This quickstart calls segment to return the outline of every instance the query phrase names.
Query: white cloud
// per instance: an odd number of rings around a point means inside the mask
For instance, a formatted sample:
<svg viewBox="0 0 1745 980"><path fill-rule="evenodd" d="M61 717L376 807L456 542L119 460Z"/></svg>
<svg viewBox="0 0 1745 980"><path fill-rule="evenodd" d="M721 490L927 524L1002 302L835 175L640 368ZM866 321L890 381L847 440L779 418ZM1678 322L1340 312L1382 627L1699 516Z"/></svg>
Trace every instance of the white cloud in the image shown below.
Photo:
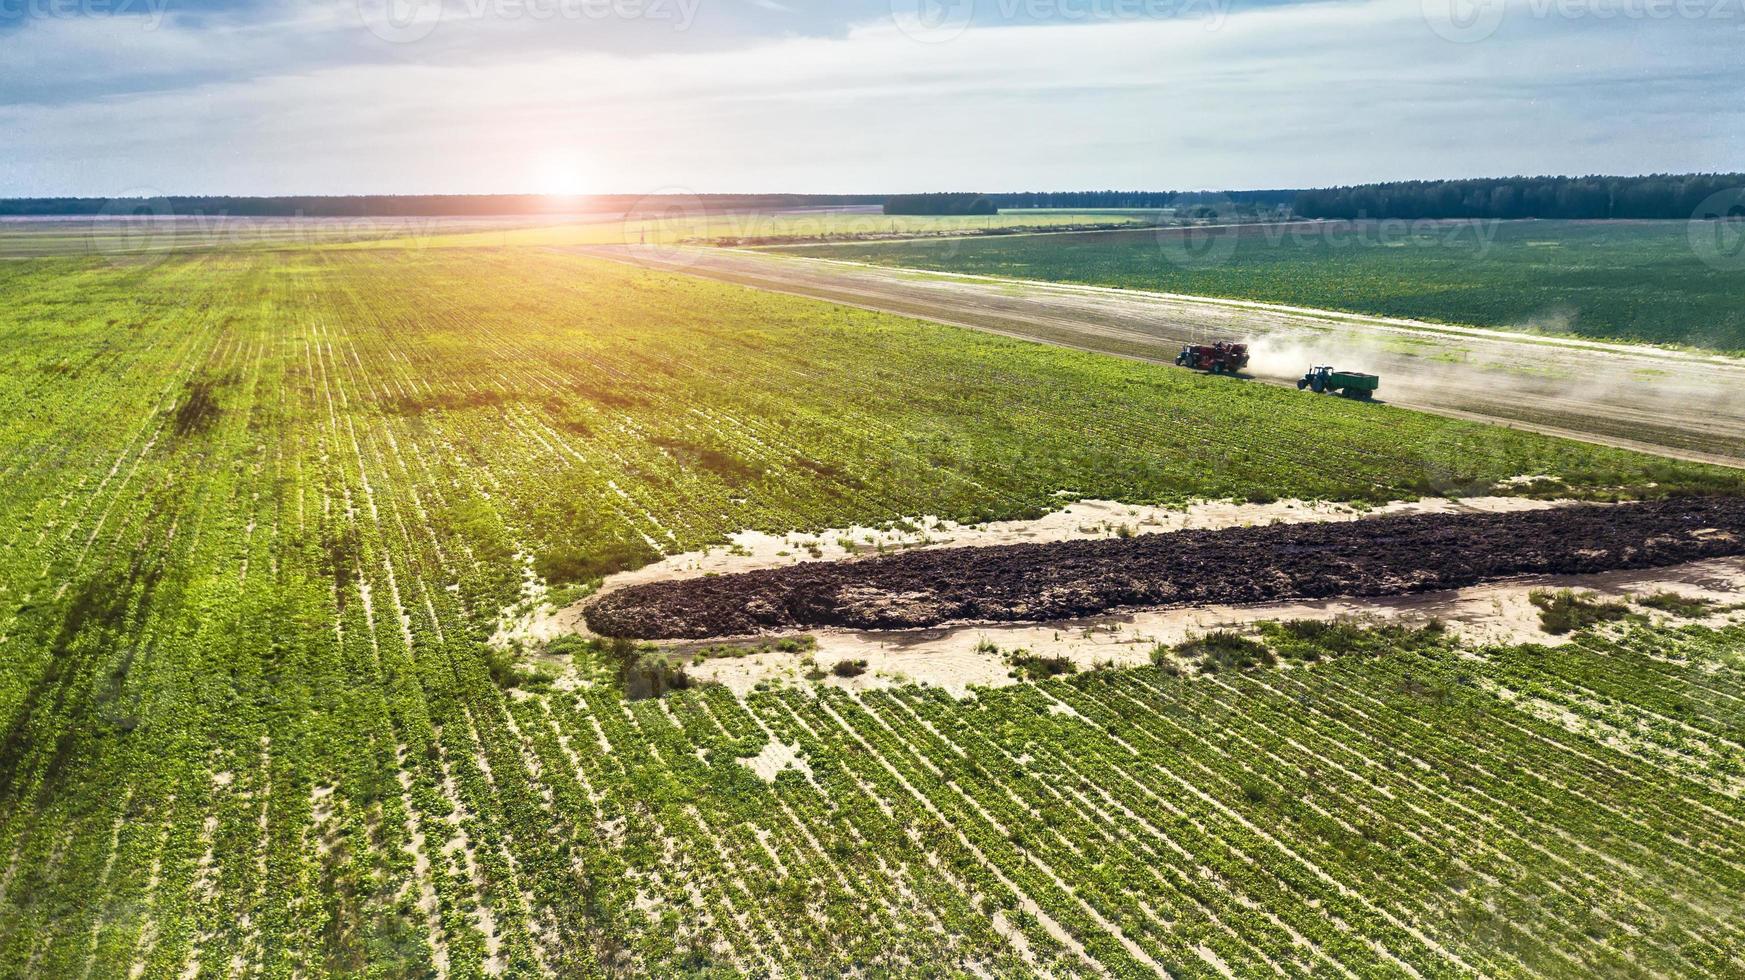
<svg viewBox="0 0 1745 980"><path fill-rule="evenodd" d="M527 189L545 180L554 160L574 159L598 191L635 193L672 186L705 190L872 191L1097 187L1234 188L1478 174L1730 169L1741 165L1743 111L1732 98L1745 74L1740 35L1705 22L1542 19L1516 12L1481 43L1451 44L1428 29L1418 0L1376 0L1251 10L1210 23L1188 20L968 29L949 43L918 44L889 21L869 21L840 38L781 38L746 47L624 57L595 52L470 59L459 63L377 62L274 75L269 61L233 80L203 81L169 92L92 98L70 104L0 106L0 194L105 193L146 184L170 193L476 192ZM193 28L173 28L152 42L165 57L202 38Z"/></svg>

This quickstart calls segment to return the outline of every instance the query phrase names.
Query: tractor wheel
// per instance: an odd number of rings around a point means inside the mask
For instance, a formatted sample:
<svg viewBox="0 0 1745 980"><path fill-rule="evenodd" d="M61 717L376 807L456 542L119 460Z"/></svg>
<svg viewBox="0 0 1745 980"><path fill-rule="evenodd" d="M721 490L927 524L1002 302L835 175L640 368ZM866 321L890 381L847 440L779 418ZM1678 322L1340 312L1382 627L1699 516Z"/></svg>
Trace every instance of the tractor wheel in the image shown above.
<svg viewBox="0 0 1745 980"><path fill-rule="evenodd" d="M1298 390L1301 391L1308 387L1309 382L1299 379L1296 383Z"/></svg>

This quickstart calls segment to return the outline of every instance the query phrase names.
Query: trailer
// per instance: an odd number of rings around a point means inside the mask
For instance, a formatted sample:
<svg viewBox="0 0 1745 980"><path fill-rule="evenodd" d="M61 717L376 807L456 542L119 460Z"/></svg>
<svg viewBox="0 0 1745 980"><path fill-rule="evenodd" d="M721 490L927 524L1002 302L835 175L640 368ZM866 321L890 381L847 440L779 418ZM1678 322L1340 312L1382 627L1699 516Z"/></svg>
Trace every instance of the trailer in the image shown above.
<svg viewBox="0 0 1745 980"><path fill-rule="evenodd" d="M1237 373L1248 366L1250 356L1246 344L1226 341L1206 345L1185 345L1175 359L1176 365L1216 373Z"/></svg>
<svg viewBox="0 0 1745 980"><path fill-rule="evenodd" d="M1318 393L1331 394L1359 400L1371 400L1379 387L1379 376L1358 372L1340 371L1330 366L1313 366L1297 383L1298 390L1309 389Z"/></svg>

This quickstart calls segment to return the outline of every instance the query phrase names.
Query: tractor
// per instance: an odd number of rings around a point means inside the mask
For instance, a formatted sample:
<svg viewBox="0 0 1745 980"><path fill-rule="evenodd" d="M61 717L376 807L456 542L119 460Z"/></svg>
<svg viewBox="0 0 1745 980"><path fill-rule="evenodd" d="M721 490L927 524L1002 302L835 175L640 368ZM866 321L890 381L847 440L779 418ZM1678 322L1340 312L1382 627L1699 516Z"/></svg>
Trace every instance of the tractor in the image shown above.
<svg viewBox="0 0 1745 980"><path fill-rule="evenodd" d="M1250 363L1247 344L1223 341L1208 345L1185 345L1175 359L1176 365L1218 374L1223 373L1235 374L1245 368Z"/></svg>
<svg viewBox="0 0 1745 980"><path fill-rule="evenodd" d="M1317 393L1334 394L1357 400L1371 400L1379 386L1379 376L1357 372L1339 371L1330 366L1313 366L1297 383L1298 390L1311 389Z"/></svg>

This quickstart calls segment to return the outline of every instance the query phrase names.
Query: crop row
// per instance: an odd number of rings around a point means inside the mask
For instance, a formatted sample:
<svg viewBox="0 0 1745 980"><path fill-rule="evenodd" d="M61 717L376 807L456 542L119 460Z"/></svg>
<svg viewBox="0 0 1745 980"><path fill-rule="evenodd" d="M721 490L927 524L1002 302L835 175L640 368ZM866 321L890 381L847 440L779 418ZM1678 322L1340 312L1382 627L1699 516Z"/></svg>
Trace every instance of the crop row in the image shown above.
<svg viewBox="0 0 1745 980"><path fill-rule="evenodd" d="M1186 688L1147 673L949 700L927 693L728 696L716 689L628 703L608 686L530 695L498 686L486 644L504 610L548 585L566 584L745 529L810 530L919 514L1009 518L1054 505L1058 490L1153 500L1242 491L1372 499L1410 490L1424 475L1418 446L1443 425L1482 445L1488 481L1538 453L1602 484L1712 485L1714 472L1395 413L1377 427L1320 402L1206 388L1196 379L863 313L553 256L452 250L391 260L375 253L218 252L141 267L44 260L0 268L0 520L0 976L92 977L601 975L619 973L1088 972L1437 974L1727 968L1741 927L1728 910L1690 898L1736 885L1738 806L1701 772L1681 780L1499 698L1550 669L1499 657L1435 733L1395 699L1400 666L1371 664ZM1738 637L1681 632L1559 652L1562 704L1601 705L1724 750L1738 671L1714 665ZM779 741L806 764L765 783L743 763ZM1296 711L1294 683L1343 708ZM1610 676L1597 660L1628 655L1634 673ZM1483 711L1488 735L1456 720Z"/></svg>

